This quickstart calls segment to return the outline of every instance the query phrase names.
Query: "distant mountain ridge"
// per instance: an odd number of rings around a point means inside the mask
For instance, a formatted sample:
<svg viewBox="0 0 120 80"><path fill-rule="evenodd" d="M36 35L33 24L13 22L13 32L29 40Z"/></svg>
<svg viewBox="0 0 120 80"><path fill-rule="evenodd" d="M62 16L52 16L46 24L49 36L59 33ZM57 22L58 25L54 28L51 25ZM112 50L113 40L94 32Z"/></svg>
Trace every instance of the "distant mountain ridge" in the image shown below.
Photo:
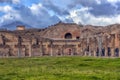
<svg viewBox="0 0 120 80"><path fill-rule="evenodd" d="M21 25L25 26L27 28L33 28L33 27L23 22L19 21L13 21L15 22L8 23L1 26L0 25L0 29L15 30L16 30L16 26Z"/></svg>

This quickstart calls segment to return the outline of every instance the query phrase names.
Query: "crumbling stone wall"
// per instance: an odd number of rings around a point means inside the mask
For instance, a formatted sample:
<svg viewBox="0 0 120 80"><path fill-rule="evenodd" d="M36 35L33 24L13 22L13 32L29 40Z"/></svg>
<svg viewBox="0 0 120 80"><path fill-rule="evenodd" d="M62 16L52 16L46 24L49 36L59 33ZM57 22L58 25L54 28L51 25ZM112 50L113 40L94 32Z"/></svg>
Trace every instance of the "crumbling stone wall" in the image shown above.
<svg viewBox="0 0 120 80"><path fill-rule="evenodd" d="M20 57L29 56L47 56L45 55L54 56L71 55L90 56L111 56L113 57L120 56L120 25L117 24L111 25L104 27L100 27L88 25L84 26L71 23L64 23L60 22L56 24L49 27L45 29L41 29L16 31L0 31L0 56L22 56Z"/></svg>

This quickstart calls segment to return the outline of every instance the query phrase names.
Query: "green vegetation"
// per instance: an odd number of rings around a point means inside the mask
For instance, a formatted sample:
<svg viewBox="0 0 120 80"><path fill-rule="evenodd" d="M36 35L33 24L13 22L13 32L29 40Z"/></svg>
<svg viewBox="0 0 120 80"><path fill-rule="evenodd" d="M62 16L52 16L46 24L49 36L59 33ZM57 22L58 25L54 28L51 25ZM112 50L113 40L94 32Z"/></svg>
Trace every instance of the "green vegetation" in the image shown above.
<svg viewBox="0 0 120 80"><path fill-rule="evenodd" d="M102 58L84 57L79 57L76 56L72 57L49 57L25 58L1 58L0 61L0 80L120 80L120 59L118 58Z"/></svg>

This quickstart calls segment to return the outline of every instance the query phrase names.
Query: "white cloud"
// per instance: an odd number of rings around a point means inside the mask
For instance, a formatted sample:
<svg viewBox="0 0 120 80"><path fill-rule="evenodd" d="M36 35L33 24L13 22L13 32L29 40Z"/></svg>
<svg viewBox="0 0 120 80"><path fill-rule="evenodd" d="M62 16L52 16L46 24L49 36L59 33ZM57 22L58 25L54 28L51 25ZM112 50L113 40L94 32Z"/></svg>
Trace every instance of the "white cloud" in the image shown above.
<svg viewBox="0 0 120 80"><path fill-rule="evenodd" d="M21 16L19 14L15 13L8 13L4 15L5 16L0 17L0 23L1 25L4 24L17 20L21 20Z"/></svg>
<svg viewBox="0 0 120 80"><path fill-rule="evenodd" d="M47 26L46 27L50 25L54 24L59 21L59 19L56 15L52 15L52 17L49 13L49 10L48 10L40 3L36 4L33 4L29 7L22 5L21 4L17 5L13 8L11 7L13 6L8 6L0 7L0 11L4 11L6 13L4 15L0 17L0 26L4 24L10 23L14 21L20 21L27 24L32 26L35 27L43 27ZM4 7L4 10L3 9Z"/></svg>
<svg viewBox="0 0 120 80"><path fill-rule="evenodd" d="M70 11L70 16L68 16L68 18L72 18L75 23L79 24L80 23L85 24L98 25L104 26L107 25L116 23L120 23L120 15L118 15L111 17L106 17L100 16L102 17L97 17L93 15L88 12L89 8L81 8L83 9L79 9Z"/></svg>
<svg viewBox="0 0 120 80"><path fill-rule="evenodd" d="M9 5L4 5L6 6L0 6L0 12L4 12L5 14L4 15L0 17L0 23L1 25L7 23L17 20L21 20L21 18L20 14Z"/></svg>
<svg viewBox="0 0 120 80"><path fill-rule="evenodd" d="M96 0L97 4L101 4L101 0Z"/></svg>
<svg viewBox="0 0 120 80"><path fill-rule="evenodd" d="M106 0L111 3L116 3L120 1L120 0Z"/></svg>
<svg viewBox="0 0 120 80"><path fill-rule="evenodd" d="M66 5L62 6L61 3L59 5L57 0L54 0L57 2L55 5L55 2L51 0L51 2L45 3L30 3L32 4L28 6L24 4L26 4L25 2L23 5L21 0L8 0L6 2L8 1L11 2L8 4L4 6L0 6L0 12L6 13L5 14L4 16L3 13L0 19L0 24L1 22L5 23L7 21L19 20L32 26L38 27L39 26L47 26L52 24L56 24L55 23L60 20L59 19L64 21L67 20L72 22L73 20L76 23L88 24L97 25L107 25L116 23L120 23L120 14L116 15L118 12L119 14L119 9L116 9L120 7L118 4L116 4L119 0L106 0L104 3L104 0L75 0L76 3L73 2L75 1L70 1L70 0L63 2L62 3L66 3ZM71 3L71 5L67 7L68 4L67 3ZM10 3L14 3L11 5ZM69 7L73 6L72 7L72 8Z"/></svg>
<svg viewBox="0 0 120 80"><path fill-rule="evenodd" d="M0 6L0 11L3 12L7 13L13 11L12 7L8 5L4 6Z"/></svg>
<svg viewBox="0 0 120 80"><path fill-rule="evenodd" d="M13 0L11 1L15 4L20 3L20 0Z"/></svg>
<svg viewBox="0 0 120 80"><path fill-rule="evenodd" d="M120 0L107 0L110 4L111 2L111 5L117 8L118 8L118 5L115 4L118 2L120 2Z"/></svg>
<svg viewBox="0 0 120 80"><path fill-rule="evenodd" d="M32 4L32 6L30 8L33 14L38 15L38 14L42 14L43 13L39 10L44 8L43 7L42 4L38 3L40 4Z"/></svg>
<svg viewBox="0 0 120 80"><path fill-rule="evenodd" d="M7 20L11 20L12 19L12 15L11 14L7 14L3 16L3 19Z"/></svg>

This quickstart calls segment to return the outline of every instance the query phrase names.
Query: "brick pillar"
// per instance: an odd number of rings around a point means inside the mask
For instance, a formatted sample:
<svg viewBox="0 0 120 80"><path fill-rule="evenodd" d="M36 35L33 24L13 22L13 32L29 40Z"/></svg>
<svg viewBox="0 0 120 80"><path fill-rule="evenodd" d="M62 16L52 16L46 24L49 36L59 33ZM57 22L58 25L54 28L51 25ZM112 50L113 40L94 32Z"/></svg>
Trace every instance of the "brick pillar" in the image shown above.
<svg viewBox="0 0 120 80"><path fill-rule="evenodd" d="M111 51L111 57L114 57L115 52L114 54L114 48L112 46Z"/></svg>
<svg viewBox="0 0 120 80"><path fill-rule="evenodd" d="M108 38L110 36L105 36L105 57L109 56L108 55L108 43L109 45Z"/></svg>
<svg viewBox="0 0 120 80"><path fill-rule="evenodd" d="M75 52L75 55L78 55L79 52L78 49L79 48L77 44L76 47L76 48L74 52ZM79 43L78 42L78 44L79 44Z"/></svg>
<svg viewBox="0 0 120 80"><path fill-rule="evenodd" d="M93 56L97 57L96 56L96 50L93 51Z"/></svg>
<svg viewBox="0 0 120 80"><path fill-rule="evenodd" d="M83 49L83 39L81 37L80 49L80 55L83 56L84 56Z"/></svg>
<svg viewBox="0 0 120 80"><path fill-rule="evenodd" d="M53 41L51 41L50 44L51 49L50 52L50 56L53 56Z"/></svg>
<svg viewBox="0 0 120 80"><path fill-rule="evenodd" d="M49 55L48 50L48 43L46 43L45 46L45 54ZM53 56L53 52L51 52L50 56ZM52 48L51 49L52 51Z"/></svg>
<svg viewBox="0 0 120 80"><path fill-rule="evenodd" d="M82 47L80 50L80 55L83 56L84 56L83 53Z"/></svg>
<svg viewBox="0 0 120 80"><path fill-rule="evenodd" d="M69 55L73 56L74 48L70 48L68 52Z"/></svg>
<svg viewBox="0 0 120 80"><path fill-rule="evenodd" d="M60 55L63 56L62 46L60 46Z"/></svg>
<svg viewBox="0 0 120 80"><path fill-rule="evenodd" d="M97 56L101 56L102 50L102 37L98 37L98 44L99 54L98 52L99 55Z"/></svg>
<svg viewBox="0 0 120 80"><path fill-rule="evenodd" d="M88 49L87 52L88 56L90 56L90 44L89 46L90 42L89 43L90 39L88 36L87 41L87 50L89 47L89 51Z"/></svg>
<svg viewBox="0 0 120 80"><path fill-rule="evenodd" d="M48 50L48 44L45 45L46 50L46 54L49 55Z"/></svg>
<svg viewBox="0 0 120 80"><path fill-rule="evenodd" d="M93 56L96 56L96 46L97 48L96 44L97 46L96 39L97 38L93 37L93 42L94 40L93 45Z"/></svg>
<svg viewBox="0 0 120 80"><path fill-rule="evenodd" d="M107 41L108 37L109 36L104 36L104 44L105 52L104 56L107 57L107 52L108 40Z"/></svg>
<svg viewBox="0 0 120 80"><path fill-rule="evenodd" d="M41 40L40 45L40 55L43 56L43 44Z"/></svg>
<svg viewBox="0 0 120 80"><path fill-rule="evenodd" d="M84 55L85 56L87 56L87 52L85 50Z"/></svg>
<svg viewBox="0 0 120 80"><path fill-rule="evenodd" d="M108 50L106 46L105 48L105 57L109 56L108 55Z"/></svg>
<svg viewBox="0 0 120 80"><path fill-rule="evenodd" d="M29 53L29 57L33 56L32 55L32 40L31 38L28 45Z"/></svg>
<svg viewBox="0 0 120 80"><path fill-rule="evenodd" d="M115 38L114 42L115 40L114 44L115 42L115 47L118 48L119 46L118 34L115 34Z"/></svg>
<svg viewBox="0 0 120 80"><path fill-rule="evenodd" d="M120 48L118 48L119 50L119 58L120 56Z"/></svg>
<svg viewBox="0 0 120 80"><path fill-rule="evenodd" d="M11 51L12 56L13 55L17 55L14 53L14 45L10 45Z"/></svg>
<svg viewBox="0 0 120 80"><path fill-rule="evenodd" d="M62 55L60 56L64 56L64 45L61 46Z"/></svg>
<svg viewBox="0 0 120 80"><path fill-rule="evenodd" d="M29 43L29 57L33 56L32 55L32 47Z"/></svg>
<svg viewBox="0 0 120 80"><path fill-rule="evenodd" d="M120 34L117 35L118 41L118 47L117 47L119 52L118 53L118 57L120 57Z"/></svg>
<svg viewBox="0 0 120 80"><path fill-rule="evenodd" d="M29 57L33 56L32 55L32 46L33 45L29 44Z"/></svg>

